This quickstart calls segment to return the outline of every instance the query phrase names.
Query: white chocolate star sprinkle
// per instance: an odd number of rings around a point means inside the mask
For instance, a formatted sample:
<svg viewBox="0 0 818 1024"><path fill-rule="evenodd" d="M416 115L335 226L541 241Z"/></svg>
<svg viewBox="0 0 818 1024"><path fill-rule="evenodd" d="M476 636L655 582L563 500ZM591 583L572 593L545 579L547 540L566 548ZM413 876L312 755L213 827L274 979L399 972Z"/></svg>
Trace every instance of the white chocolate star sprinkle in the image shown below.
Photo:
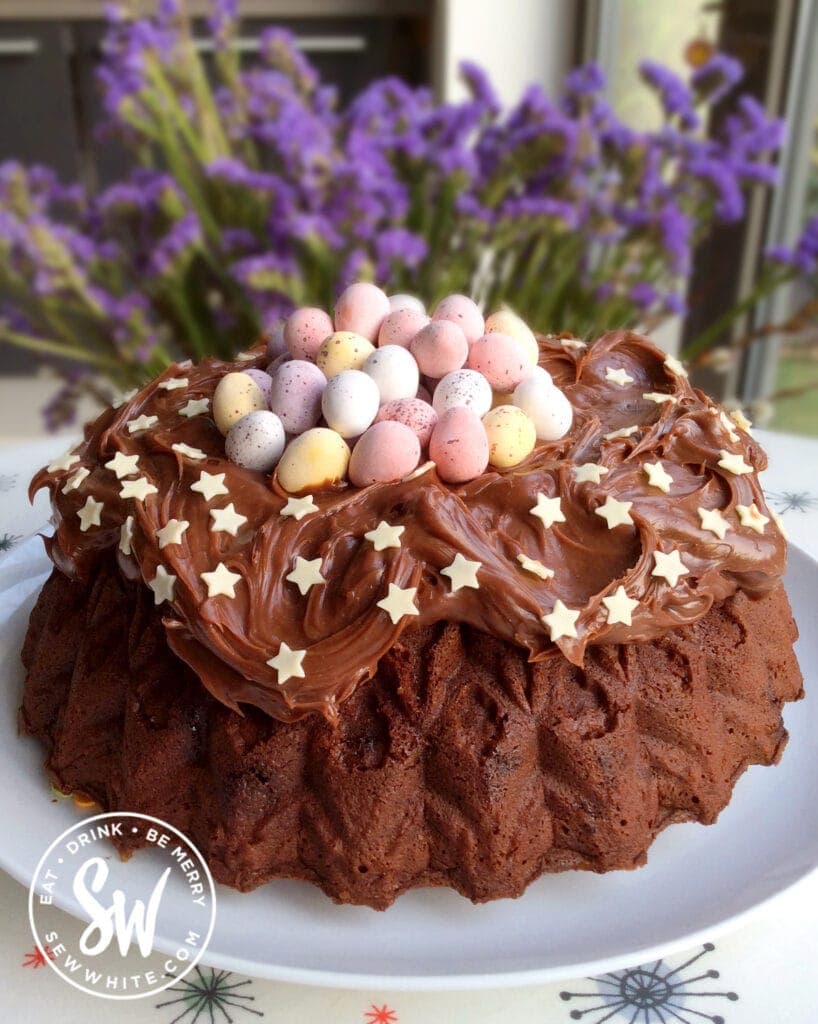
<svg viewBox="0 0 818 1024"><path fill-rule="evenodd" d="M770 509L770 515L772 520L784 539L788 539L788 534L784 525L783 519L774 509Z"/></svg>
<svg viewBox="0 0 818 1024"><path fill-rule="evenodd" d="M120 491L120 497L123 499L135 499L143 502L148 496L158 493L157 487L144 477L140 477L134 480L127 480L123 481Z"/></svg>
<svg viewBox="0 0 818 1024"><path fill-rule="evenodd" d="M752 421L748 419L741 409L737 409L730 412L730 417L738 428L751 435Z"/></svg>
<svg viewBox="0 0 818 1024"><path fill-rule="evenodd" d="M125 555L131 555L132 551L132 544L134 532L134 516L129 515L121 525L120 532L119 550Z"/></svg>
<svg viewBox="0 0 818 1024"><path fill-rule="evenodd" d="M131 475L136 474L138 470L139 455L128 455L118 450L114 457L104 464L106 469L113 471L119 480Z"/></svg>
<svg viewBox="0 0 818 1024"><path fill-rule="evenodd" d="M607 608L607 621L609 625L620 623L628 626L632 626L632 612L639 604L638 600L633 599L628 596L624 586L620 585L614 593L609 596L602 598L602 602Z"/></svg>
<svg viewBox="0 0 818 1024"><path fill-rule="evenodd" d="M224 563L220 562L214 571L200 573L201 578L207 585L209 598L224 596L235 599L235 585L243 578L240 574L230 571Z"/></svg>
<svg viewBox="0 0 818 1024"><path fill-rule="evenodd" d="M741 454L729 452L725 450L721 450L718 465L726 471L734 475L741 475L753 472L753 467L746 463Z"/></svg>
<svg viewBox="0 0 818 1024"><path fill-rule="evenodd" d="M671 373L678 376L687 378L688 372L680 361L675 357L669 354L664 361L665 368Z"/></svg>
<svg viewBox="0 0 818 1024"><path fill-rule="evenodd" d="M88 476L90 475L90 471L85 467L80 467L67 480L62 489L62 494L67 494L74 490L77 490Z"/></svg>
<svg viewBox="0 0 818 1024"><path fill-rule="evenodd" d="M529 510L531 515L533 515L540 519L546 529L550 529L554 523L562 523L567 522L561 508L561 501L559 497L550 498L542 493L538 493L537 498L537 504Z"/></svg>
<svg viewBox="0 0 818 1024"><path fill-rule="evenodd" d="M46 466L48 473L54 473L61 470L64 471L69 469L79 461L79 455L70 450L50 463Z"/></svg>
<svg viewBox="0 0 818 1024"><path fill-rule="evenodd" d="M664 468L660 460L655 463L644 463L643 468L648 478L648 486L654 487L666 494L670 492L670 487L673 482L673 478Z"/></svg>
<svg viewBox="0 0 818 1024"><path fill-rule="evenodd" d="M204 414L208 412L210 407L210 400L206 398L200 399L191 399L183 406L178 410L181 415L190 418L194 416Z"/></svg>
<svg viewBox="0 0 818 1024"><path fill-rule="evenodd" d="M633 425L631 426L627 426L603 435L605 440L614 440L622 438L628 438L634 433L638 431L639 427L638 425Z"/></svg>
<svg viewBox="0 0 818 1024"><path fill-rule="evenodd" d="M553 642L562 637L577 638L576 625L580 612L566 607L562 601L557 599L551 613L542 616L542 622L549 628L551 641Z"/></svg>
<svg viewBox="0 0 818 1024"><path fill-rule="evenodd" d="M599 464L590 462L579 465L573 467L575 479L576 483L589 482L599 484L602 476L609 472L608 468Z"/></svg>
<svg viewBox="0 0 818 1024"><path fill-rule="evenodd" d="M408 482L419 477L429 471L436 468L436 463L433 461L427 461L414 470L403 478L403 481Z"/></svg>
<svg viewBox="0 0 818 1024"><path fill-rule="evenodd" d="M466 559L459 551L450 565L441 570L441 574L449 577L451 584L451 592L455 593L461 589L466 588L479 589L479 583L477 579L477 571L483 566L481 562Z"/></svg>
<svg viewBox="0 0 818 1024"><path fill-rule="evenodd" d="M222 509L210 509L210 515L213 521L211 527L211 532L225 532L235 537L239 528L248 521L246 517L236 512L232 502Z"/></svg>
<svg viewBox="0 0 818 1024"><path fill-rule="evenodd" d="M621 525L633 525L633 521L630 515L630 510L633 504L632 502L619 500L608 494L603 505L595 509L595 514L605 519L609 530Z"/></svg>
<svg viewBox="0 0 818 1024"><path fill-rule="evenodd" d="M156 531L156 536L159 542L159 546L160 550L170 545L175 545L181 543L183 535L189 527L190 523L185 520L180 520L172 518L163 527Z"/></svg>
<svg viewBox="0 0 818 1024"><path fill-rule="evenodd" d="M279 513L281 517L291 517L299 521L307 515L318 511L318 507L314 501L312 495L306 495L298 498L294 497L290 497Z"/></svg>
<svg viewBox="0 0 818 1024"><path fill-rule="evenodd" d="M559 339L559 343L562 347L577 350L583 349L587 347L586 343L578 339L570 338Z"/></svg>
<svg viewBox="0 0 818 1024"><path fill-rule="evenodd" d="M671 553L665 553L658 550L654 552L655 565L650 575L660 578L664 578L671 587L675 587L680 577L689 573L689 569L683 564L678 550L674 549Z"/></svg>
<svg viewBox="0 0 818 1024"><path fill-rule="evenodd" d="M667 393L651 392L647 392L642 395L643 399L652 401L655 403L660 405L666 403L674 404L677 401L675 396Z"/></svg>
<svg viewBox="0 0 818 1024"><path fill-rule="evenodd" d="M754 502L748 506L736 504L736 509L741 525L750 528L759 534L763 534L765 525L770 521L769 517L762 514Z"/></svg>
<svg viewBox="0 0 818 1024"><path fill-rule="evenodd" d="M390 582L388 586L388 596L377 603L377 607L381 608L388 613L393 625L397 625L403 616L417 616L419 611L414 602L417 591L415 587L403 589Z"/></svg>
<svg viewBox="0 0 818 1024"><path fill-rule="evenodd" d="M120 397L116 408L120 408L128 403L138 394L140 389L135 387L123 393Z"/></svg>
<svg viewBox="0 0 818 1024"><path fill-rule="evenodd" d="M401 548L401 543L400 539L405 529L404 525L393 526L382 520L375 529L369 531L364 534L365 539L372 543L376 551L381 551L388 548Z"/></svg>
<svg viewBox="0 0 818 1024"><path fill-rule="evenodd" d="M154 415L147 415L143 414L138 417L128 422L127 427L130 434L149 429L154 426L159 422L158 416Z"/></svg>
<svg viewBox="0 0 818 1024"><path fill-rule="evenodd" d="M320 557L312 560L308 560L296 555L295 566L285 579L296 584L302 596L306 595L312 586L324 583L325 579L321 573L322 561Z"/></svg>
<svg viewBox="0 0 818 1024"><path fill-rule="evenodd" d="M77 514L80 520L80 528L82 532L86 532L91 526L101 526L101 513L104 508L104 504L96 500L89 495L84 506L78 510Z"/></svg>
<svg viewBox="0 0 818 1024"><path fill-rule="evenodd" d="M191 490L202 494L207 502L217 496L229 494L228 488L224 485L225 473L213 474L203 470L197 482L191 485Z"/></svg>
<svg viewBox="0 0 818 1024"><path fill-rule="evenodd" d="M734 427L734 425L723 409L719 408L717 412L718 417L722 426L725 430L728 436L729 441L733 443L738 442L740 438ZM716 412L715 408L713 411Z"/></svg>
<svg viewBox="0 0 818 1024"><path fill-rule="evenodd" d="M723 540L729 528L729 524L718 509L707 509L703 507L699 507L697 511L700 518L701 528L703 530L711 532L721 540Z"/></svg>
<svg viewBox="0 0 818 1024"><path fill-rule="evenodd" d="M634 378L630 376L624 368L615 369L610 366L606 368L605 379L610 382L615 383L622 387L634 382Z"/></svg>
<svg viewBox="0 0 818 1024"><path fill-rule="evenodd" d="M157 606L166 601L170 602L174 600L175 586L177 579L175 575L168 573L165 567L161 564L157 566L156 574L153 580L148 583L149 588L154 592L154 601Z"/></svg>
<svg viewBox="0 0 818 1024"><path fill-rule="evenodd" d="M258 351L241 351L236 356L236 360L245 362L254 360L259 355Z"/></svg>
<svg viewBox="0 0 818 1024"><path fill-rule="evenodd" d="M178 378L171 378L160 382L157 386L160 389L171 391L187 387L189 383L188 377L180 377Z"/></svg>
<svg viewBox="0 0 818 1024"><path fill-rule="evenodd" d="M554 571L548 568L538 560L534 559L523 553L518 553L517 559L521 566L525 571L529 572L543 580L547 580L554 577Z"/></svg>
<svg viewBox="0 0 818 1024"><path fill-rule="evenodd" d="M206 453L195 447L190 446L185 443L178 442L171 445L172 450L176 453L197 461L207 458Z"/></svg>
<svg viewBox="0 0 818 1024"><path fill-rule="evenodd" d="M277 681L278 685L282 685L292 678L304 678L303 661L307 650L293 650L286 643L282 642L277 655L267 661L267 665L276 670L278 676Z"/></svg>

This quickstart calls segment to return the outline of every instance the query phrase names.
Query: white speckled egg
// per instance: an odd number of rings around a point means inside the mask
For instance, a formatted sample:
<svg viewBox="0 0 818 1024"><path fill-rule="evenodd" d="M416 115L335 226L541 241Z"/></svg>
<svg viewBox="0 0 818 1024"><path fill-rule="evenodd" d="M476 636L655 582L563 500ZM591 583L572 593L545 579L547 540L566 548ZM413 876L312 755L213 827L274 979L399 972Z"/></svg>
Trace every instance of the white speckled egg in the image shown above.
<svg viewBox="0 0 818 1024"><path fill-rule="evenodd" d="M383 421L373 425L360 437L353 450L349 466L350 481L359 487L399 480L410 473L417 467L420 457L420 444L414 432L408 427L396 421Z"/></svg>
<svg viewBox="0 0 818 1024"><path fill-rule="evenodd" d="M460 326L470 346L485 333L484 318L477 304L469 297L459 294L451 294L440 301L433 312L432 321L438 321L443 320L452 322Z"/></svg>
<svg viewBox="0 0 818 1024"><path fill-rule="evenodd" d="M285 432L280 419L275 413L267 410L258 410L248 414L232 426L226 435L225 450L227 457L236 464L245 468L265 472L269 471L278 463L285 446Z"/></svg>
<svg viewBox="0 0 818 1024"><path fill-rule="evenodd" d="M425 314L426 310L423 301L419 298L413 295L404 293L399 293L389 297L390 308L392 312L398 311L404 309L412 309L418 312Z"/></svg>
<svg viewBox="0 0 818 1024"><path fill-rule="evenodd" d="M493 409L483 417L482 422L489 442L489 463L497 468L508 468L519 464L533 449L536 443L536 431L533 422L521 409L513 405L502 405Z"/></svg>
<svg viewBox="0 0 818 1024"><path fill-rule="evenodd" d="M440 380L435 389L432 401L437 414L441 415L449 409L461 406L469 407L480 418L492 407L492 389L485 377L475 370L461 369L449 373Z"/></svg>
<svg viewBox="0 0 818 1024"><path fill-rule="evenodd" d="M321 415L321 401L323 392L327 382L321 370L314 364L309 361L292 359L279 365L272 378L270 408L280 419L288 434L298 434L316 425Z"/></svg>
<svg viewBox="0 0 818 1024"><path fill-rule="evenodd" d="M534 424L537 437L541 440L554 441L564 436L571 427L573 419L573 411L570 403L562 391L553 386L550 377L535 373L520 383L515 389L513 395L513 403L527 415Z"/></svg>
<svg viewBox="0 0 818 1024"><path fill-rule="evenodd" d="M371 342L376 341L382 322L391 311L389 300L385 293L375 285L367 282L357 282L346 288L337 300L334 311L335 330L341 332L354 332L364 337Z"/></svg>
<svg viewBox="0 0 818 1024"><path fill-rule="evenodd" d="M243 372L231 372L222 377L215 389L212 402L212 414L217 427L222 434L226 435L232 426L248 413L267 408L267 401L261 389L252 377Z"/></svg>
<svg viewBox="0 0 818 1024"><path fill-rule="evenodd" d="M328 428L315 427L292 439L283 454L277 468L277 480L286 491L293 493L312 491L342 480L346 475L350 457L350 448L337 432Z"/></svg>
<svg viewBox="0 0 818 1024"><path fill-rule="evenodd" d="M375 381L379 390L382 402L414 397L417 393L419 382L419 370L416 362L410 351L397 345L390 345L377 349L368 357L362 370Z"/></svg>
<svg viewBox="0 0 818 1024"><path fill-rule="evenodd" d="M316 364L323 372L328 379L345 370L351 369L360 370L375 348L363 335L348 331L339 331L330 335L322 344L316 357Z"/></svg>
<svg viewBox="0 0 818 1024"><path fill-rule="evenodd" d="M357 370L344 370L329 380L323 394L322 401L323 414L328 426L345 438L358 437L371 425L377 414L380 402L380 394L376 382L364 372Z"/></svg>
<svg viewBox="0 0 818 1024"><path fill-rule="evenodd" d="M284 327L284 338L290 354L296 359L314 361L321 344L333 331L333 324L329 315L322 309L311 307L302 307L294 311L288 318Z"/></svg>
<svg viewBox="0 0 818 1024"><path fill-rule="evenodd" d="M509 309L502 309L490 315L486 320L485 333L501 333L511 337L519 342L525 352L530 365L535 366L539 359L539 346L533 332L523 320Z"/></svg>
<svg viewBox="0 0 818 1024"><path fill-rule="evenodd" d="M432 431L438 419L437 414L432 406L419 398L405 398L383 404L378 411L375 422L380 422L385 420L399 422L410 428L414 432L423 450L428 446Z"/></svg>

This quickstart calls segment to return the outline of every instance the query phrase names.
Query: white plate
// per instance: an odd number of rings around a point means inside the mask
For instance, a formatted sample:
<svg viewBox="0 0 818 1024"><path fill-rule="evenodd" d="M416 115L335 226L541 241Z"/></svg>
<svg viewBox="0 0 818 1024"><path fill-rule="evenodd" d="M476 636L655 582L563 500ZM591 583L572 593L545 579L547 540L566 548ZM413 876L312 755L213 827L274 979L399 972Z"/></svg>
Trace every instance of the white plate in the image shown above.
<svg viewBox="0 0 818 1024"><path fill-rule="evenodd" d="M818 685L818 640L814 622L818 598L818 565L800 550L791 548L787 588L803 632L797 650L807 684L807 699L785 709L791 739L779 767L753 767L738 781L732 801L715 826L677 825L666 830L652 847L647 867L597 876L576 871L540 879L520 898L476 907L449 890L416 890L405 895L387 912L336 906L308 883L276 882L245 895L220 887L216 926L204 963L261 977L336 987L428 990L489 987L561 980L629 966L662 957L738 926L755 911L811 872L818 863L818 766L814 738L818 733ZM79 817L71 802L53 803L41 768L42 752L37 741L16 735L16 714L22 682L19 653L29 611L49 567L35 538L0 563L0 648L5 684L0 716L0 820L15 827L0 829L0 866L25 885L48 844ZM139 854L127 863L133 872L151 871L151 854ZM167 952L160 935L156 946Z"/></svg>

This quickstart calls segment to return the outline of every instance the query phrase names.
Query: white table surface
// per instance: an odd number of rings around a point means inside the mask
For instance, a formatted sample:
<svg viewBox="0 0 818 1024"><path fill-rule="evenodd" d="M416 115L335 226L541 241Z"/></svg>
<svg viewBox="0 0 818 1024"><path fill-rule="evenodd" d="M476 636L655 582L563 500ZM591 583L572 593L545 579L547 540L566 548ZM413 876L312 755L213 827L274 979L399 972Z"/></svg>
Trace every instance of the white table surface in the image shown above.
<svg viewBox="0 0 818 1024"><path fill-rule="evenodd" d="M251 1024L256 1021L280 1024L431 1024L568 1024L573 1020L599 1024L816 1024L818 1011L818 874L814 874L768 907L762 915L736 933L669 959L596 979L577 979L558 984L472 993L345 992L276 983L204 968L187 979L198 991L165 992L147 999L115 1004L73 990L38 960L26 913L27 891L0 871L0 1022L43 1024L115 1021L161 1024ZM791 540L818 558L818 441L759 432L772 463L764 479L771 506L781 513ZM0 550L9 548L41 527L48 515L44 491L32 510L24 494L31 472L68 445L52 439L7 447L0 451ZM666 976L668 993L656 1006L645 1008L645 998L618 996L623 986L631 992L658 984Z"/></svg>

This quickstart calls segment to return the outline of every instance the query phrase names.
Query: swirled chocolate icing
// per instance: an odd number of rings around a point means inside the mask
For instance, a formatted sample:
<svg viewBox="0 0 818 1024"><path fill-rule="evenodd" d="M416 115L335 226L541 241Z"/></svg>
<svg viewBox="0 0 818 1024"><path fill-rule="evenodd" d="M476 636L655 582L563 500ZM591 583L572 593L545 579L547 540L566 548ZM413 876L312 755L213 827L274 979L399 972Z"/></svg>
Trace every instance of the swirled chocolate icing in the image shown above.
<svg viewBox="0 0 818 1024"><path fill-rule="evenodd" d="M558 599L577 612L576 634L555 639L564 656L579 665L588 644L648 640L703 617L710 607L740 589L752 596L764 595L780 581L786 562L786 543L773 521L757 533L735 510L753 505L769 516L756 473L767 465L761 447L712 404L650 343L631 332L613 332L588 348L542 339L541 361L574 408L574 424L566 438L539 445L525 461L510 470L492 470L464 486L445 485L432 467L404 481L361 488L338 486L312 494L317 510L300 519L280 514L288 498L270 475L244 469L226 460L223 439L207 412L187 417L179 411L191 399L209 399L224 373L265 364L263 347L246 362L205 361L195 367L172 367L119 408L107 410L87 429L72 467L36 475L30 488L50 487L56 532L46 542L51 559L66 575L85 580L98 560L116 554L123 575L150 583L161 566L176 578L173 600L164 606L168 642L213 695L233 710L247 702L286 722L315 709L333 719L339 704L374 668L404 630L438 621L462 622L526 648L532 661L547 658L555 649L543 619ZM138 456L138 473L157 489L142 500L120 497L122 482L105 465L117 452ZM417 616L404 616L396 625L379 605L390 585L416 589ZM287 578L297 557L320 560L325 582L302 594ZM280 683L270 660L283 644L304 651L303 676ZM222 563L241 577L233 597L210 596L201 575ZM459 554L480 564L477 586L457 589L441 571ZM621 586L634 601L631 624L609 622L605 600ZM404 527L400 546L378 551L363 535L381 522ZM211 510L231 503L246 521L235 534L211 531ZM677 553L687 571L674 585L653 573L656 553ZM610 528L596 510L610 497L630 504L630 523ZM223 473L228 494L208 499L191 488L202 472ZM540 496L559 499L563 521L548 526L531 512ZM157 533L171 518L190 522L179 543L160 548ZM723 539L702 527L699 509L719 509L729 528ZM99 525L82 530L79 513L89 496L103 504ZM651 484L644 466L659 461L672 480L668 494ZM545 580L521 567L518 554L537 560L554 573ZM121 526L128 516L135 518L129 555L119 550ZM740 456L753 470L738 475L723 466L725 452ZM576 469L587 462L605 467L598 481L577 479ZM155 425L131 433L127 424L142 415L159 418ZM182 442L207 456L197 460L171 447ZM63 489L81 466L90 471L78 487ZM161 383L182 376L188 385L167 391ZM620 384L608 372L624 369Z"/></svg>

